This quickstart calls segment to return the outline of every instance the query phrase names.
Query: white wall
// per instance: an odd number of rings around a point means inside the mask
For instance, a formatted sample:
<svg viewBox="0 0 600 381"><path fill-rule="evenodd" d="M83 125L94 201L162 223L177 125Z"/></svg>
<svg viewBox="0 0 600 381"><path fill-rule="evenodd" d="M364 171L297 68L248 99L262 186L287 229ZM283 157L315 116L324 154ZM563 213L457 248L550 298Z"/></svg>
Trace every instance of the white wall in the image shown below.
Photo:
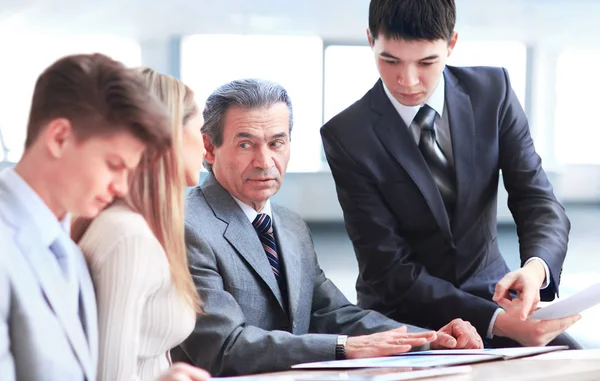
<svg viewBox="0 0 600 381"><path fill-rule="evenodd" d="M198 33L228 33L314 35L322 37L325 43L340 42L351 44L364 44L364 31L367 25L368 0L307 0L300 2L273 0L173 0L169 2L162 0L95 1L49 0L43 2L28 0L2 0L0 6L0 127L4 129L22 128L26 119L26 106L35 77L48 62L44 62L47 52L60 52L59 42L65 39L75 39L85 34L111 34L142 42L141 61L175 74L173 56L164 56L173 52L172 41L183 35ZM560 165L555 155L556 63L561 50L576 48L600 50L600 33L596 33L600 12L600 2L595 0L458 0L458 29L461 40L517 40L526 42L532 52L528 94L530 123L537 149L543 159L545 168L551 173L557 196L564 202L600 202L600 167L593 165ZM320 172L308 174L290 174L279 196L289 205L304 212L308 219L336 219L341 216L330 175ZM573 81L585 82L587 74L573 71ZM3 122L2 115L17 115L8 126ZM19 77L18 85L5 86L9 79L13 82ZM502 206L498 216L508 216Z"/></svg>

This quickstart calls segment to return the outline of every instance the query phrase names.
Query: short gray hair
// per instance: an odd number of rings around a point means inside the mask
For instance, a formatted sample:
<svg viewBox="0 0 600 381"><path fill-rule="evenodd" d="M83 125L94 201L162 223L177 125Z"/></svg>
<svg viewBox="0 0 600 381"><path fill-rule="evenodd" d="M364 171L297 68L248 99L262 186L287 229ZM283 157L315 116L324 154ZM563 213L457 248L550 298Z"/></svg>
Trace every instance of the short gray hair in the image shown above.
<svg viewBox="0 0 600 381"><path fill-rule="evenodd" d="M238 106L249 110L263 108L268 108L277 103L281 102L286 104L289 110L289 128L290 140L293 123L293 114L291 100L286 90L280 85L276 83L261 79L239 79L223 85L218 88L208 97L203 113L204 121L204 125L201 130L203 134L208 136L215 147L220 147L223 142L223 135L225 116L227 111L234 106ZM212 172L212 168L211 164L204 160L204 165L208 170Z"/></svg>

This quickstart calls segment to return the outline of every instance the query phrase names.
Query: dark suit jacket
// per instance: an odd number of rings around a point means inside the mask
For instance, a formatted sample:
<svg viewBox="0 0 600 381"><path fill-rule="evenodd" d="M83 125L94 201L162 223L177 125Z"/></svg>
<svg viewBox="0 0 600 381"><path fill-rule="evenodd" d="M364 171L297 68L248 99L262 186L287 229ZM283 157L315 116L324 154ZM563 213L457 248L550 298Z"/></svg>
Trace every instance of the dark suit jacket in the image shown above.
<svg viewBox="0 0 600 381"><path fill-rule="evenodd" d="M504 184L509 194L508 205L516 222L522 263L535 256L542 258L549 265L552 285L542 292L542 300L552 300L558 291L561 271L566 252L570 223L562 206L558 203L533 145L526 116L511 88L507 72L500 68L479 67L467 68L447 67L444 72L446 108L449 115L458 197L454 214L449 218L430 172L409 130L387 97L380 81L361 99L339 114L321 128L325 152L334 178L348 233L353 243L359 266L359 277L357 281L358 303L361 307L375 309L395 319L438 328L457 316L470 321L484 337L491 318L498 305L491 301L495 284L509 271L497 245L496 213L499 170L503 175Z"/></svg>
<svg viewBox="0 0 600 381"><path fill-rule="evenodd" d="M187 199L185 230L189 265L198 292L205 304L206 315L199 317L194 332L172 353L174 360L186 361L206 369L214 376L235 375L284 370L297 363L335 359L335 345L338 334L359 335L397 328L400 324L376 312L363 310L350 303L330 280L326 278L318 263L308 228L299 215L283 207L272 204L273 225L288 292L287 298L283 298L267 258L254 227L235 201L213 176L209 175L202 185L193 189Z"/></svg>

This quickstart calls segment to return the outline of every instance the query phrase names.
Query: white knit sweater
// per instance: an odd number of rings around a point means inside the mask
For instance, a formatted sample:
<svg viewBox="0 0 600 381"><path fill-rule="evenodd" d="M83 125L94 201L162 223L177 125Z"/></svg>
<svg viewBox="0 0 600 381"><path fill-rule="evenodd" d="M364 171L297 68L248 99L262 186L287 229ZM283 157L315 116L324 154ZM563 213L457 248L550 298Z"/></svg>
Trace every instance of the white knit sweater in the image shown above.
<svg viewBox="0 0 600 381"><path fill-rule="evenodd" d="M168 351L182 342L193 330L195 323L195 313L181 299L171 280L169 265L165 252L141 215L133 211L123 202L118 202L105 210L94 220L82 238L79 244L87 260L95 288L98 306L99 348L98 381L141 380L154 380L169 367L170 359Z"/></svg>

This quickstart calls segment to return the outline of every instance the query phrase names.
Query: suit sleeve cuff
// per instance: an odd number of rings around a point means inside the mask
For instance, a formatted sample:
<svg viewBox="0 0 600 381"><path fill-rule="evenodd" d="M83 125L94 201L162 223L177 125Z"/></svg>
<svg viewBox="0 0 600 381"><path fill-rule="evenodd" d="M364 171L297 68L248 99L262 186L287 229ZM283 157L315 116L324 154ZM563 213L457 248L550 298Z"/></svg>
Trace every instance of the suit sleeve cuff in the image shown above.
<svg viewBox="0 0 600 381"><path fill-rule="evenodd" d="M542 259L538 257L532 257L526 261L524 265L525 265L530 262L535 260L541 262L544 268L545 274L545 279L543 283L540 288L541 290L545 289L549 286L550 282L550 273L549 268L545 261Z"/></svg>
<svg viewBox="0 0 600 381"><path fill-rule="evenodd" d="M486 338L488 339L492 339L493 337L493 329L495 324L496 318L497 320L498 315L502 310L502 308L497 308L492 317L487 331Z"/></svg>

